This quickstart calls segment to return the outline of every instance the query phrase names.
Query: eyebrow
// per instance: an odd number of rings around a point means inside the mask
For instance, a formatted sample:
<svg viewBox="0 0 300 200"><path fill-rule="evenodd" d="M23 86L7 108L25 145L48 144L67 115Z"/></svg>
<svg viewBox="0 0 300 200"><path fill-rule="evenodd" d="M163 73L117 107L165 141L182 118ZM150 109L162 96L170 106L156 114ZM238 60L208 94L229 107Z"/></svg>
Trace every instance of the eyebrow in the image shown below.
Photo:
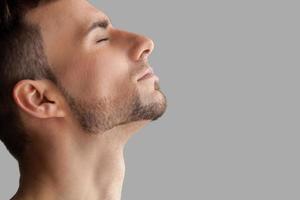
<svg viewBox="0 0 300 200"><path fill-rule="evenodd" d="M84 35L87 35L94 30L98 28L100 28L106 30L109 25L111 25L111 21L108 19L101 19L99 20L98 18L98 20L92 23L91 24L88 28L86 34Z"/></svg>

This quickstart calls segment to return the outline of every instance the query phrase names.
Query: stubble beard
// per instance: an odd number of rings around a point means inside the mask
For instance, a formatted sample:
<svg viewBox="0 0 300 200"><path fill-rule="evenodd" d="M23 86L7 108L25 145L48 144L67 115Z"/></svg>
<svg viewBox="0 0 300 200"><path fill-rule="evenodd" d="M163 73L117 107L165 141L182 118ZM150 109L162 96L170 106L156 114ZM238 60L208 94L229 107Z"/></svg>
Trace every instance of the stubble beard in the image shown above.
<svg viewBox="0 0 300 200"><path fill-rule="evenodd" d="M116 126L136 121L145 120L150 120L154 121L161 117L165 112L167 105L166 98L164 94L160 91L158 83L155 83L155 88L156 92L160 92L162 96L161 101L152 102L148 104L143 104L140 97L138 90L136 89L131 92L127 96L118 99L108 98L104 98L100 99L95 102L89 102L80 98L76 98L69 93L62 85L58 83L59 88L63 94L74 116L80 125L84 132L92 134L102 133L115 127Z"/></svg>

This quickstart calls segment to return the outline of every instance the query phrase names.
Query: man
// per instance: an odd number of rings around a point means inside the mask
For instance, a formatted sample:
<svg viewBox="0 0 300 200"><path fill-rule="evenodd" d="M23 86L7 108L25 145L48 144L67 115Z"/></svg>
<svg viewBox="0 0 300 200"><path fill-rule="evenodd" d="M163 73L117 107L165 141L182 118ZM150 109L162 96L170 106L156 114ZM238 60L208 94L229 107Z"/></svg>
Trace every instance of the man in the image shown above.
<svg viewBox="0 0 300 200"><path fill-rule="evenodd" d="M1 25L0 34L0 88L0 138L10 152L18 161L20 172L20 184L17 192L12 199L19 200L116 200L121 198L122 187L125 170L123 155L124 146L132 135L151 121L160 117L166 111L166 98L159 88L158 79L148 64L148 58L154 47L153 41L146 37L114 28L108 17L85 0L2 0L0 6L0 21Z"/></svg>

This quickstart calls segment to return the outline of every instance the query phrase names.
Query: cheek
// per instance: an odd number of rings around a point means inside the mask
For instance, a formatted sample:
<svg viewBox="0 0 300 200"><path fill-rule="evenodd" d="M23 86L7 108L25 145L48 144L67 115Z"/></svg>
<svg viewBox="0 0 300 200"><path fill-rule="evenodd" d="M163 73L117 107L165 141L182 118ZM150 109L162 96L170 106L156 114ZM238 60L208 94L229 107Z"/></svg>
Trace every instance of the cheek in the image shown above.
<svg viewBox="0 0 300 200"><path fill-rule="evenodd" d="M89 57L85 59L78 59L74 64L74 68L73 72L69 74L72 80L72 87L74 91L74 95L89 99L97 99L105 97L115 97L121 94L126 92L132 85L130 79L129 66L125 60L116 56L106 55L100 55L102 56Z"/></svg>

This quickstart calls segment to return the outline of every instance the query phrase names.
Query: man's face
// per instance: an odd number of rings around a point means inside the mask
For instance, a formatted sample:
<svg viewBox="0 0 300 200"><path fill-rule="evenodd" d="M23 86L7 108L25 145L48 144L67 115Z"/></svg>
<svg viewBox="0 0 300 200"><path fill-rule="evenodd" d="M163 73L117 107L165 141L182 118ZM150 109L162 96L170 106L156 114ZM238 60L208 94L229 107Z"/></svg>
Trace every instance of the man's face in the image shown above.
<svg viewBox="0 0 300 200"><path fill-rule="evenodd" d="M163 114L166 108L166 99L163 93L159 89L157 76L137 81L147 68L147 58L155 46L152 41L146 37L117 29L111 25L109 19L105 14L94 7L85 0L59 0L41 6L29 12L28 16L31 21L40 24L46 54L50 65L60 84L58 86L61 90L74 116L78 121L82 128L87 132L94 133L110 129L117 125L140 120L155 120ZM93 29L89 29L91 25L100 22ZM109 24L104 29L106 20Z"/></svg>

